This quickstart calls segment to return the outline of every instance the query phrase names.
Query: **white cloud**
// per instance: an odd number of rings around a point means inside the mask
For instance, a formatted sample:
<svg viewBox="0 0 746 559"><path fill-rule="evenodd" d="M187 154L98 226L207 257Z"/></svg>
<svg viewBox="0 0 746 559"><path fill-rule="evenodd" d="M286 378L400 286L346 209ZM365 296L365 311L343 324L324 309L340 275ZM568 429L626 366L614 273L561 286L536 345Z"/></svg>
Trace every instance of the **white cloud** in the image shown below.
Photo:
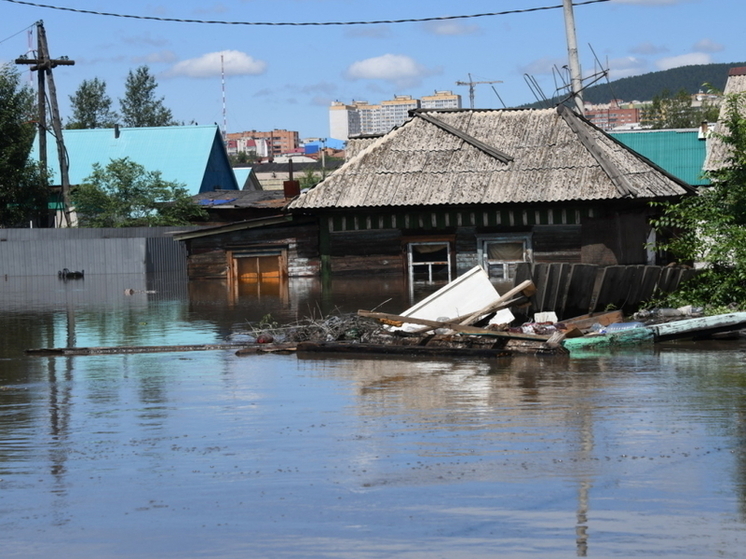
<svg viewBox="0 0 746 559"><path fill-rule="evenodd" d="M709 39L703 39L694 44L693 50L695 51L705 53L712 53L719 52L724 50L724 46Z"/></svg>
<svg viewBox="0 0 746 559"><path fill-rule="evenodd" d="M170 50L161 50L163 51L154 52L144 56L137 57L133 57L133 61L138 64L159 64L164 63L169 64L174 62L177 58L176 54Z"/></svg>
<svg viewBox="0 0 746 559"><path fill-rule="evenodd" d="M624 57L620 58L609 60L609 79L614 80L626 77L642 74L647 70L647 62L635 57Z"/></svg>
<svg viewBox="0 0 746 559"><path fill-rule="evenodd" d="M691 53L682 55L660 59L655 63L659 70L666 70L683 66L693 65L710 64L712 61L710 54L700 53Z"/></svg>
<svg viewBox="0 0 746 559"><path fill-rule="evenodd" d="M349 66L345 74L347 78L352 80L361 79L369 79L389 81L396 85L404 87L417 85L422 78L437 72L428 69L410 57L405 55L386 54L381 56L358 61Z"/></svg>
<svg viewBox="0 0 746 559"><path fill-rule="evenodd" d="M257 75L266 72L267 62L255 59L243 52L232 50L227 50L219 52L208 53L200 57L181 61L164 74L167 77L182 76L196 78L206 78L220 76L222 71L221 64L221 55L223 59L222 64L226 75Z"/></svg>
<svg viewBox="0 0 746 559"><path fill-rule="evenodd" d="M551 75L555 69L560 68L560 69L567 64L567 60L562 58L555 58L545 57L540 59L535 60L524 66L520 67L520 72L524 74L535 75Z"/></svg>
<svg viewBox="0 0 746 559"><path fill-rule="evenodd" d="M643 42L631 48L630 51L631 53L641 55L654 55L663 53L668 52L668 48L664 46L657 46L650 42Z"/></svg>
<svg viewBox="0 0 746 559"><path fill-rule="evenodd" d="M477 25L469 25L456 21L432 21L430 22L426 22L423 26L427 32L435 35L448 36L454 36L475 34L480 32L481 28Z"/></svg>

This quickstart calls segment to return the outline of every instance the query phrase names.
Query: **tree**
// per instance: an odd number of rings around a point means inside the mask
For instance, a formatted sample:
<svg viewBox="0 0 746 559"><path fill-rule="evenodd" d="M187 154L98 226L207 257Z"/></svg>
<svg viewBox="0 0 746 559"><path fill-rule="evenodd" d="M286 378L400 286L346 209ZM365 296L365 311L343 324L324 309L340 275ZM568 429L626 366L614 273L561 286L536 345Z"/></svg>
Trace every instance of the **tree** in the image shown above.
<svg viewBox="0 0 746 559"><path fill-rule="evenodd" d="M672 96L669 90L664 90L660 95L656 95L649 106L643 110L643 114L641 119L643 126L655 129L698 128L703 121L712 122L717 120L719 109L716 105L706 102L697 107L692 106L691 97L683 88L676 95Z"/></svg>
<svg viewBox="0 0 746 559"><path fill-rule="evenodd" d="M71 121L65 126L70 129L112 128L116 123L119 116L111 109L112 101L106 93L106 83L97 78L90 80L84 80L80 85L74 95L69 96L73 113Z"/></svg>
<svg viewBox="0 0 746 559"><path fill-rule="evenodd" d="M130 127L145 127L168 126L177 124L173 119L171 111L163 105L164 98L156 98L155 92L157 85L147 66L142 66L133 71L129 71L125 86L125 97L119 100L121 113L124 125Z"/></svg>
<svg viewBox="0 0 746 559"><path fill-rule="evenodd" d="M699 305L723 306L728 305L746 306L746 116L746 94L734 94L726 98L724 127L725 131L717 135L727 148L728 154L723 166L706 174L713 186L700 188L698 195L685 198L676 203L664 204L662 216L653 222L658 232L664 235L666 240L658 244L658 248L669 252L681 262L701 262L705 267L694 279L686 283L676 292L668 297L667 302L676 305L688 303Z"/></svg>
<svg viewBox="0 0 746 559"><path fill-rule="evenodd" d="M257 157L256 152L248 152L242 151L233 155L229 155L229 162L232 167L237 167L249 165L257 162L259 158Z"/></svg>
<svg viewBox="0 0 746 559"><path fill-rule="evenodd" d="M162 180L160 172L146 171L144 167L126 158L112 160L105 168L98 164L94 164L93 173L71 192L71 197L77 213L80 227L89 227L173 226L188 224L193 221L206 219L206 212L193 202L185 188L181 184Z"/></svg>
<svg viewBox="0 0 746 559"><path fill-rule="evenodd" d="M29 88L21 86L19 72L13 67L7 64L0 66L0 227L27 227L31 221L38 226L46 220L49 190L46 175L38 165L28 160L35 132L35 111L34 94Z"/></svg>

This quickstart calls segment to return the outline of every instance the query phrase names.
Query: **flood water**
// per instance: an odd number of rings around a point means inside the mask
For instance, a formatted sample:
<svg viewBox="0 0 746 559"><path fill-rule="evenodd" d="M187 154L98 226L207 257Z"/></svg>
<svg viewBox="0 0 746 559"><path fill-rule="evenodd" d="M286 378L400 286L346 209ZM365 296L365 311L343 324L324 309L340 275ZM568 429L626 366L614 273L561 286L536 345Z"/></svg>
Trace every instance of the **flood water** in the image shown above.
<svg viewBox="0 0 746 559"><path fill-rule="evenodd" d="M746 342L736 341L667 344L610 355L590 355L579 359L518 357L487 361L318 357L312 359L291 355L236 356L233 350L55 357L27 356L25 348L222 343L268 314L278 323L364 308L398 312L409 306L408 295L397 280L337 281L323 289L316 281L299 282L286 289L248 287L232 292L219 282L188 285L183 281L127 275L63 282L55 278L8 278L0 282L0 545L2 558L333 558L744 557L746 546Z"/></svg>

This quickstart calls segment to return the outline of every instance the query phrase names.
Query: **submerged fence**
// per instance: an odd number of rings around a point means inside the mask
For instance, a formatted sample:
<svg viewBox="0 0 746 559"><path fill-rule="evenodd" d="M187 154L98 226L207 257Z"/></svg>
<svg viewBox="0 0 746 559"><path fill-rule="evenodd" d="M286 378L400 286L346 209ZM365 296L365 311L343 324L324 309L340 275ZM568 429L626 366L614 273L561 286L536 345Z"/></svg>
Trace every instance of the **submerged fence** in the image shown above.
<svg viewBox="0 0 746 559"><path fill-rule="evenodd" d="M66 268L71 271L84 271L85 275L171 272L186 273L186 250L182 243L172 240L173 233L199 229L195 227L144 227L140 228L111 228L101 229L87 228L55 229L0 229L0 277L29 276L54 276Z"/></svg>
<svg viewBox="0 0 746 559"><path fill-rule="evenodd" d="M538 289L531 300L531 312L554 311L561 319L604 310L611 307L628 311L636 310L642 302L650 299L658 293L675 291L680 284L696 274L696 270L684 267L667 267L642 265L606 266L558 263L546 264L521 263L516 270L516 284L528 279L532 280Z"/></svg>

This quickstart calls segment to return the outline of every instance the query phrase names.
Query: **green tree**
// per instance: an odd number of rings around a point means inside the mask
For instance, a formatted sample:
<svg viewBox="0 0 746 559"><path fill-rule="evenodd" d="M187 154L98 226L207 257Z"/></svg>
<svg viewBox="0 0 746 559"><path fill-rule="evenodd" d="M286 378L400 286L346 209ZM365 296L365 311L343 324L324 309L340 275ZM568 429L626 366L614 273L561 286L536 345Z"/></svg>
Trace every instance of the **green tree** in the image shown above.
<svg viewBox="0 0 746 559"><path fill-rule="evenodd" d="M239 152L233 155L229 155L229 162L232 167L236 167L249 165L257 162L258 158L255 152Z"/></svg>
<svg viewBox="0 0 746 559"><path fill-rule="evenodd" d="M188 224L194 221L200 221L206 219L206 212L193 202L185 188L181 184L162 180L160 172L146 171L144 167L126 158L112 160L105 168L98 164L94 164L93 173L71 192L71 196L81 227L171 226Z"/></svg>
<svg viewBox="0 0 746 559"><path fill-rule="evenodd" d="M703 121L712 122L717 120L719 109L716 105L705 101L701 106L692 106L691 95L682 89L677 94L672 96L669 90L664 90L661 94L654 97L651 104L644 109L641 120L643 125L655 129L698 128Z"/></svg>
<svg viewBox="0 0 746 559"><path fill-rule="evenodd" d="M125 86L125 97L119 100L121 113L124 125L130 127L146 127L169 126L178 124L173 119L171 110L164 106L164 97L157 98L155 92L157 85L155 78L150 73L148 66L140 66L134 71L129 71Z"/></svg>
<svg viewBox="0 0 746 559"><path fill-rule="evenodd" d="M676 203L663 204L662 216L652 223L665 239L657 248L669 252L681 262L702 262L705 268L692 280L686 283L675 293L668 297L667 303L676 305L688 303L692 304L718 306L729 305L746 306L746 116L746 94L728 95L725 108L724 132L717 135L727 149L728 154L724 163L719 169L706 173L713 186L702 187L697 195L685 198Z"/></svg>
<svg viewBox="0 0 746 559"><path fill-rule="evenodd" d="M299 181L301 189L307 189L312 188L320 182L322 178L320 173L316 173L312 167L307 167L301 176Z"/></svg>
<svg viewBox="0 0 746 559"><path fill-rule="evenodd" d="M35 133L35 111L34 94L30 89L21 85L20 76L17 70L9 64L0 65L0 227L28 227L30 222L34 222L37 226L45 224L49 191L45 173L34 163L28 159Z"/></svg>
<svg viewBox="0 0 746 559"><path fill-rule="evenodd" d="M111 108L113 100L106 94L106 82L95 78L91 80L83 80L74 95L69 96L73 113L71 119L65 128L72 129L113 128L119 116Z"/></svg>

